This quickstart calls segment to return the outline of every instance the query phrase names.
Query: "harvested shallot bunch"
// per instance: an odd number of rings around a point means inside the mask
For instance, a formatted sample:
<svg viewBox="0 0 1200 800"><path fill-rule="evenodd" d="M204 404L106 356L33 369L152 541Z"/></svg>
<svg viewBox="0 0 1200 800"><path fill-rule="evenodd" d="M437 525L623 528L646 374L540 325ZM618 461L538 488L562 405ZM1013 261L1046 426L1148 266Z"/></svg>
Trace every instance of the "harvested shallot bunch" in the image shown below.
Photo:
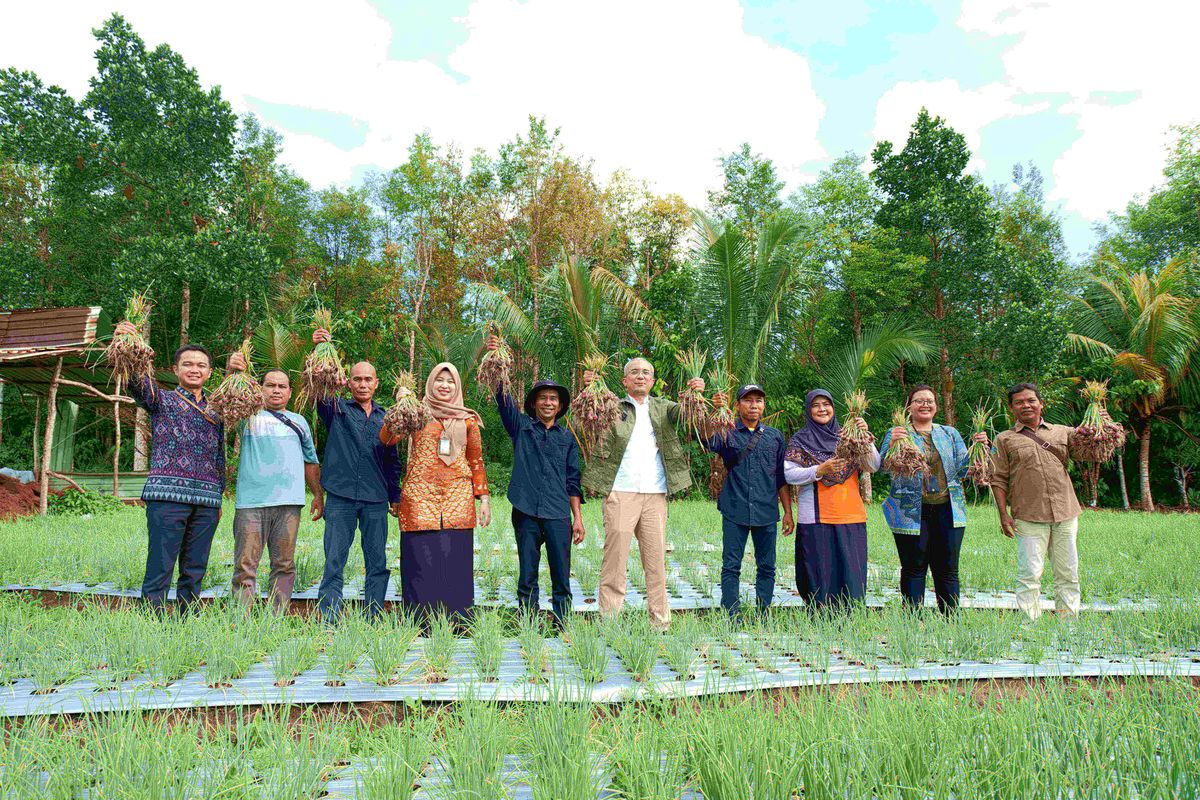
<svg viewBox="0 0 1200 800"><path fill-rule="evenodd" d="M584 370L595 373L595 380L590 384L583 387L571 403L571 413L573 424L586 453L590 453L591 449L603 434L615 426L620 414L618 397L606 386L602 373L609 367L609 358L603 355L593 355L585 358L580 365Z"/></svg>
<svg viewBox="0 0 1200 800"><path fill-rule="evenodd" d="M702 393L689 387L687 383L693 380L702 378L707 361L707 353L694 345L676 356L682 370L685 384L678 396L681 420L692 431L699 432L703 427L708 415L709 402Z"/></svg>
<svg viewBox="0 0 1200 800"><path fill-rule="evenodd" d="M514 361L512 350L500 334L498 326L493 322L488 322L486 337L494 336L499 340L496 350L486 350L476 371L476 380L492 394L499 392L511 395L512 387L512 373Z"/></svg>
<svg viewBox="0 0 1200 800"><path fill-rule="evenodd" d="M866 394L859 389L846 397L846 416L841 425L838 443L835 450L835 457L846 460L864 469L869 462L873 449L875 438L869 431L859 429L856 420L862 418L869 404Z"/></svg>
<svg viewBox="0 0 1200 800"><path fill-rule="evenodd" d="M728 402L721 407L712 406L708 419L709 427L712 433L720 437L723 441L727 440L736 423L736 418L730 404L733 378L720 363L712 371L712 388L715 393L724 393Z"/></svg>
<svg viewBox="0 0 1200 800"><path fill-rule="evenodd" d="M318 343L306 358L304 368L301 375L301 388L300 395L303 403L310 404L331 400L337 396L346 382L346 373L335 344L331 341ZM327 309L321 306L314 314L313 321L314 328L332 331L333 327L332 313Z"/></svg>
<svg viewBox="0 0 1200 800"><path fill-rule="evenodd" d="M905 409L899 408L892 413L892 427L903 427L910 435L898 438L893 436L882 462L883 469L896 476L910 478L922 473L927 468L926 457L914 443L909 415Z"/></svg>
<svg viewBox="0 0 1200 800"><path fill-rule="evenodd" d="M1095 381L1086 381L1080 394L1088 401L1082 424L1072 433L1072 455L1078 461L1092 463L1103 463L1111 460L1118 449L1124 447L1126 435L1123 426L1112 420L1106 409L1107 391L1107 382Z"/></svg>
<svg viewBox="0 0 1200 800"><path fill-rule="evenodd" d="M246 338L239 349L247 365L243 371L230 371L208 399L208 408L228 426L233 426L256 415L263 407L262 387L253 375L251 363L252 350L250 340Z"/></svg>
<svg viewBox="0 0 1200 800"><path fill-rule="evenodd" d="M972 441L968 449L968 469L967 476L973 481L977 488L989 487L992 471L991 455L987 445L979 441ZM972 430L976 433L989 433L993 414L991 405L982 401L972 409Z"/></svg>
<svg viewBox="0 0 1200 800"><path fill-rule="evenodd" d="M150 346L146 338L146 333L151 305L144 294L138 293L130 297L127 303L124 319L138 329L136 334L115 334L104 351L104 357L115 378L121 383L127 385L131 379L152 374L154 351Z"/></svg>
<svg viewBox="0 0 1200 800"><path fill-rule="evenodd" d="M429 423L431 416L429 409L415 394L415 379L410 371L398 371L394 378L395 387L394 404L385 412L384 425L395 439L405 439L423 429Z"/></svg>

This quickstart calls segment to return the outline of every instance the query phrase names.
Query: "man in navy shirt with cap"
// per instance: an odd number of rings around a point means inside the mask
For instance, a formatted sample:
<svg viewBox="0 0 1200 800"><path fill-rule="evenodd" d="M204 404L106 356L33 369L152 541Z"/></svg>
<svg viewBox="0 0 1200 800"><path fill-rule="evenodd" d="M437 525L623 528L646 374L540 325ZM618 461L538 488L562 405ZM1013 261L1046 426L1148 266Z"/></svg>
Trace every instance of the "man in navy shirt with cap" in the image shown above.
<svg viewBox="0 0 1200 800"><path fill-rule="evenodd" d="M556 423L568 410L570 399L568 389L549 380L540 380L526 394L522 413L509 393L497 391L496 401L501 419L513 442L513 467L507 495L512 507L512 518L518 550L519 572L517 587L518 604L522 611L537 612L539 599L538 573L542 546L545 545L552 584L552 605L555 622L560 625L573 604L569 581L571 545L584 541L579 447L573 432ZM487 344L489 350L495 349L499 342L491 337Z"/></svg>
<svg viewBox="0 0 1200 800"><path fill-rule="evenodd" d="M726 433L708 436L705 446L723 459L727 475L717 503L723 522L723 559L721 577L721 605L734 617L740 610L739 586L742 562L748 538L753 539L757 571L755 587L758 608L763 611L769 606L774 592L777 530L782 505L785 536L791 533L793 525L790 489L784 477L785 440L778 429L762 424L765 407L765 391L758 384L747 384L739 388L735 407L738 418L734 428ZM727 404L727 397L718 393L713 401L718 408Z"/></svg>

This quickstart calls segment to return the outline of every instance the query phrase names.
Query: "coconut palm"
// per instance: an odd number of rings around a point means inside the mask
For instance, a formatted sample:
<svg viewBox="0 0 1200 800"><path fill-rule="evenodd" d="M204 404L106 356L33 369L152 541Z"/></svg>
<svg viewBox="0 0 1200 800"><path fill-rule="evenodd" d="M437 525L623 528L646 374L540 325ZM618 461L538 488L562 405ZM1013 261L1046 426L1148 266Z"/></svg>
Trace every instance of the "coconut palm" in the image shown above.
<svg viewBox="0 0 1200 800"><path fill-rule="evenodd" d="M792 245L799 241L805 232L804 226L793 218L781 217L769 220L754 241L732 224L721 226L698 210L694 214L696 241L693 255L698 285L694 311L700 339L723 365L727 373L742 382L760 382L762 375L780 375L788 349L785 335L786 320L800 308L795 296L802 272Z"/></svg>
<svg viewBox="0 0 1200 800"><path fill-rule="evenodd" d="M541 298L539 318L536 322L530 310L504 291L490 284L477 284L475 288L482 294L484 308L516 346L515 350L536 376L546 372L561 381L567 375L576 387L581 376L578 365L588 355L613 352L629 339L629 323L637 323L649 344L658 345L666 340L665 334L648 307L635 291L610 270L564 253L558 264L541 279L538 293Z"/></svg>
<svg viewBox="0 0 1200 800"><path fill-rule="evenodd" d="M882 381L889 380L904 362L923 366L936 348L935 340L929 332L899 317L893 317L868 327L860 337L846 339L820 362L820 370L825 387L840 405L854 391L863 390L868 392ZM871 500L871 474L863 473L861 486L864 500Z"/></svg>
<svg viewBox="0 0 1200 800"><path fill-rule="evenodd" d="M1167 420L1184 405L1200 398L1200 383L1196 370L1200 344L1200 309L1186 264L1177 258L1155 273L1131 270L1112 259L1102 264L1106 274L1091 275L1081 297L1076 298L1072 333L1068 334L1069 348L1108 362L1113 368L1129 369L1136 379L1132 383L1133 392L1125 401L1132 427L1139 440L1140 506L1147 511L1154 508L1149 476L1151 424L1154 419Z"/></svg>
<svg viewBox="0 0 1200 800"><path fill-rule="evenodd" d="M905 363L924 365L935 348L935 340L928 331L900 317L892 317L870 326L858 337L845 339L821 361L820 371L826 387L840 404L853 392L859 390L870 391L877 383L889 379Z"/></svg>

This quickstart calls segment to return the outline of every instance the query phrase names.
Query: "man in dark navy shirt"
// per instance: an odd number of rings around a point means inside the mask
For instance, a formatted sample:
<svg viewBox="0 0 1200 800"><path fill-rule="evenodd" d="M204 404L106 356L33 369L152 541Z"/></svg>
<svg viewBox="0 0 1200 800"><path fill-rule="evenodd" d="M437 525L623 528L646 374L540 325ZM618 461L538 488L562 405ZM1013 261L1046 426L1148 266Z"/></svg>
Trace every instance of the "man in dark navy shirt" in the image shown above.
<svg viewBox="0 0 1200 800"><path fill-rule="evenodd" d="M792 526L791 492L784 478L785 441L780 431L761 422L765 409L765 391L756 384L747 384L738 389L736 408L738 418L734 428L726 434L711 435L704 445L723 459L727 475L717 503L723 522L723 559L721 577L721 605L734 617L740 612L739 584L742 562L748 538L753 538L756 563L755 591L758 608L763 611L769 606L774 592L777 528L780 517L779 506L783 507L784 531L790 533ZM718 393L712 402L719 407L727 404L727 397Z"/></svg>
<svg viewBox="0 0 1200 800"><path fill-rule="evenodd" d="M337 398L317 404L318 415L328 432L325 448L321 484L326 493L324 542L325 564L319 591L319 610L327 623L335 623L340 617L344 570L356 528L360 531L366 574L364 591L367 617L373 617L382 611L390 576L386 557L387 514L398 515L400 495L400 463L396 446L384 446L378 438L386 410L372 400L378 385L375 368L367 362L359 362L351 368L349 382L351 400ZM329 340L329 331L317 330L313 337L314 344Z"/></svg>
<svg viewBox="0 0 1200 800"><path fill-rule="evenodd" d="M569 394L566 388L547 379L536 383L526 395L523 414L511 396L503 391L497 393L496 400L501 419L513 442L514 460L507 496L512 506L512 518L518 550L519 572L517 588L518 604L523 611L536 612L539 600L538 573L542 546L545 545L552 584L552 605L555 622L560 625L573 604L569 581L571 545L582 543L585 535L581 512L582 498L578 444L573 433L556 422L569 408ZM488 347L493 350L498 342L489 338Z"/></svg>

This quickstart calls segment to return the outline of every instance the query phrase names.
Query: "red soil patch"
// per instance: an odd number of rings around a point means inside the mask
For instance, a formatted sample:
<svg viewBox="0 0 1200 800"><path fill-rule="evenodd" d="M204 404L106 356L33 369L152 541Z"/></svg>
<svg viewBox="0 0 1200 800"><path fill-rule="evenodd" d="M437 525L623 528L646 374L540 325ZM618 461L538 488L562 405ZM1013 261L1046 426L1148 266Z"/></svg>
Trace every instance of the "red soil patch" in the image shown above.
<svg viewBox="0 0 1200 800"><path fill-rule="evenodd" d="M38 511L38 490L35 483L23 484L13 478L5 476L0 476L0 521L11 521L19 517L31 515Z"/></svg>

